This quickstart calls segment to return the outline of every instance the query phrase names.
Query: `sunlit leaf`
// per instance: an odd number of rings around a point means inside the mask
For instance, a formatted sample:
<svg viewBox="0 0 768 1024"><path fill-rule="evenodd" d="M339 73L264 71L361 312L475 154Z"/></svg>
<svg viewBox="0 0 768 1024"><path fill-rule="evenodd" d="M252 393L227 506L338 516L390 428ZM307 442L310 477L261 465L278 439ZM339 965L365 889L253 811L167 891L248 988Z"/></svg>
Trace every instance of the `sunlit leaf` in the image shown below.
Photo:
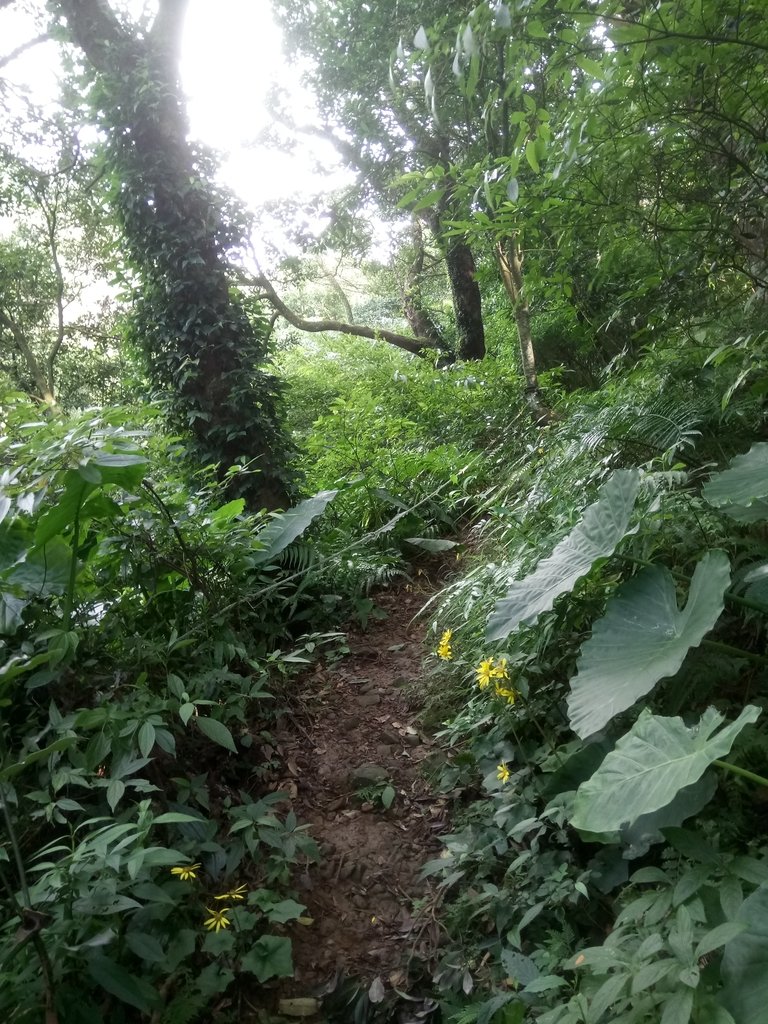
<svg viewBox="0 0 768 1024"><path fill-rule="evenodd" d="M431 99L434 94L434 87L432 77L431 68L428 68L424 81L424 85L425 95L427 100Z"/></svg>
<svg viewBox="0 0 768 1024"><path fill-rule="evenodd" d="M414 37L414 46L418 49L425 50L429 50L429 44L426 32L423 26L420 26Z"/></svg>
<svg viewBox="0 0 768 1024"><path fill-rule="evenodd" d="M445 539L440 539L413 537L405 538L406 542L427 551L431 553L440 553L451 549L457 546L458 542Z"/></svg>
<svg viewBox="0 0 768 1024"><path fill-rule="evenodd" d="M478 47L471 25L467 24L464 29L462 35L462 46L465 53L471 57L475 55L478 51Z"/></svg>
<svg viewBox="0 0 768 1024"><path fill-rule="evenodd" d="M761 442L753 445L747 453L737 456L730 461L728 468L711 476L702 489L702 496L709 504L720 509L733 518L742 522L756 522L768 518L768 443Z"/></svg>
<svg viewBox="0 0 768 1024"><path fill-rule="evenodd" d="M507 4L502 2L497 2L494 8L494 21L495 27L502 29L511 29L511 15L510 10Z"/></svg>
<svg viewBox="0 0 768 1024"><path fill-rule="evenodd" d="M540 166L538 160L536 145L534 140L530 140L526 143L525 152L525 157L531 168L537 175L540 171Z"/></svg>

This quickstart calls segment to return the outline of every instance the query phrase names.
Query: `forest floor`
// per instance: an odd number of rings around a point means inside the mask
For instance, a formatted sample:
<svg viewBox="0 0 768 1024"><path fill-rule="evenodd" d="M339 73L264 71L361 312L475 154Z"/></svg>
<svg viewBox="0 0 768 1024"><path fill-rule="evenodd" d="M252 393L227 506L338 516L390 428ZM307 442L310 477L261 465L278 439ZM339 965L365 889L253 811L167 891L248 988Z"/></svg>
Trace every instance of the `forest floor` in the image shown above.
<svg viewBox="0 0 768 1024"><path fill-rule="evenodd" d="M281 1012L296 1010L307 1016L315 997L341 991L345 979L354 979L356 992L366 991L374 1004L393 991L408 992L439 943L439 931L434 914L436 895L420 873L425 862L440 855L438 835L447 829L448 798L433 793L428 782L429 769L441 756L433 741L419 726L418 680L424 653L425 621L414 617L441 584L420 572L412 583L375 594L376 606L387 616L371 619L366 630L352 626L347 633L348 655L335 664L319 663L299 681L293 706L276 733L276 745L285 771L279 787L290 794L292 809L321 847L321 859L301 873L296 884L312 924L291 926L295 975L279 989Z"/></svg>

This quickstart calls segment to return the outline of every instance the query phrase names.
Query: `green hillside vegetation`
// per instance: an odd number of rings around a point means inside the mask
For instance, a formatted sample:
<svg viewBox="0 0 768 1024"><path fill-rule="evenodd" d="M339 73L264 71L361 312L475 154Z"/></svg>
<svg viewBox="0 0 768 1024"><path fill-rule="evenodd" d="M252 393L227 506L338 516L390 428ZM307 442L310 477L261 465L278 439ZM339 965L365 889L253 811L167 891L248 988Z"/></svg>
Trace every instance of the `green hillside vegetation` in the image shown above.
<svg viewBox="0 0 768 1024"><path fill-rule="evenodd" d="M255 217L215 181L216 157L188 139L177 61L185 4L166 0L139 22L100 0L53 0L34 14L65 56L61 105L41 113L0 84L0 498L0 1016L13 1024L183 1024L199 1020L282 1022L275 995L293 974L291 927L312 927L298 878L324 856L307 825L286 804L275 734L291 717L310 670L344 662L346 628L384 616L376 596L439 577L419 614L425 652L406 684L437 752L424 770L452 816L423 872L432 896L408 910L436 921L440 941L408 962L408 991L359 979L314 1019L367 1024L765 1024L768 999L768 425L768 26L758 0L398 2L272 0L275 17L318 102L314 131L335 143L357 184L317 202L329 213L323 232L302 238L305 209L278 210L303 254L249 262ZM275 96L275 145L301 146L302 132ZM382 815L396 797L380 786L367 793ZM389 227L389 253L371 238L371 220Z"/></svg>

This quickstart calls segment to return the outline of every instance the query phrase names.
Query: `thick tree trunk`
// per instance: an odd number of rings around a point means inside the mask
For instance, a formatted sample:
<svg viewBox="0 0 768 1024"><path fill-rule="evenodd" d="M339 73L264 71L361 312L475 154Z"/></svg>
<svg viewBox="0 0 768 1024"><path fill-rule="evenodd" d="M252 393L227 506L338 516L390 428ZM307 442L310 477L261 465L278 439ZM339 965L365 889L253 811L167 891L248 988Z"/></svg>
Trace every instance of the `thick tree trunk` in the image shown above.
<svg viewBox="0 0 768 1024"><path fill-rule="evenodd" d="M127 260L141 278L135 299L134 334L145 355L153 382L164 391L175 426L193 431L198 459L218 464L222 473L237 461L246 460L257 473L241 474L234 481L251 505L286 506L289 495L283 467L289 448L279 417L280 388L275 379L257 367L265 360L267 331L252 321L229 285L233 272L226 253L243 240L245 226L212 188L204 155L195 152L187 140L187 124L178 77L177 57L187 0L161 0L152 30L143 36L118 20L107 0L55 0L54 7L65 16L71 35L94 69L100 126L107 132L107 161L120 183L111 197L123 229Z"/></svg>
<svg viewBox="0 0 768 1024"><path fill-rule="evenodd" d="M480 290L476 280L476 265L470 248L464 241L449 241L445 249L445 258L452 296L459 344L457 354L461 360L482 360L485 355L485 343Z"/></svg>
<svg viewBox="0 0 768 1024"><path fill-rule="evenodd" d="M539 384L536 366L535 353L530 323L530 314L528 301L523 288L522 254L516 239L508 239L507 242L497 242L495 253L503 284L513 306L518 333L522 372L525 380L525 395L535 422L540 425L545 425L553 421L554 414L544 401Z"/></svg>

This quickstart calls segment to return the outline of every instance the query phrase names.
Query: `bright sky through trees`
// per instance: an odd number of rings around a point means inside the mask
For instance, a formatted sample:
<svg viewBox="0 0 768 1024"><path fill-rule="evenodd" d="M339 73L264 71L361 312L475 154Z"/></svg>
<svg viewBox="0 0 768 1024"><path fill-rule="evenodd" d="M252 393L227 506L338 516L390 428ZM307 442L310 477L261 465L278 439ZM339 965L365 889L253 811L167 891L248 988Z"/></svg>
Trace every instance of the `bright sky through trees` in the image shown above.
<svg viewBox="0 0 768 1024"><path fill-rule="evenodd" d="M299 70L292 68L283 54L281 35L272 19L269 0L191 0L186 22L181 70L187 96L192 134L221 153L221 178L252 208L266 201L308 195L331 189L348 180L331 147L316 140L302 140L301 152L287 153L259 145L257 136L269 126L271 118L266 105L270 87L276 84L288 93L298 123L312 120L311 100L298 84ZM25 91L31 102L45 106L55 101L60 68L57 43L45 42L26 51L0 72L12 89ZM22 2L0 11L0 58L36 36L46 22L43 5ZM135 2L119 4L137 16L150 5Z"/></svg>

